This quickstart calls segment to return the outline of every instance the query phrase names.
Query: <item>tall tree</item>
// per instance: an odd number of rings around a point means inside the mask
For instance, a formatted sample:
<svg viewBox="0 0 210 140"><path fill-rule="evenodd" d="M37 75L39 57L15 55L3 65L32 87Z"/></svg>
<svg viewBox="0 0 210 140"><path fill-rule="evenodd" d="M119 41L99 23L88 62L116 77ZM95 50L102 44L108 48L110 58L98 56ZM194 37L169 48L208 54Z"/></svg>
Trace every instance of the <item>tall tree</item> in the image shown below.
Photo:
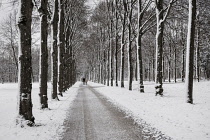
<svg viewBox="0 0 210 140"><path fill-rule="evenodd" d="M128 58L128 78L129 90L132 90L132 83L133 75L132 56L132 52L131 48L132 44L132 38L131 40L132 31L131 26L132 26L131 24L132 20L131 22L132 18L133 0L130 0L129 3L127 2L128 3L127 6L126 12L128 12L127 20L128 22L128 44L127 48Z"/></svg>
<svg viewBox="0 0 210 140"><path fill-rule="evenodd" d="M198 83L200 80L200 14L199 9L200 11L200 5L199 7L200 3L198 0L197 7L196 6L197 10L196 20L197 30L197 39L196 54L196 76Z"/></svg>
<svg viewBox="0 0 210 140"><path fill-rule="evenodd" d="M153 18L155 14L153 14L153 9L148 10L149 9L152 2L152 0L144 1L144 4L142 0L138 0L137 2L138 6L138 13L137 30L137 42L136 40L137 46L137 74L138 72L137 77L139 78L140 92L144 92L143 77L143 68L142 47L142 37L145 32L155 25L153 21ZM147 10L152 12L147 16L145 21L143 21L143 18ZM149 22L150 21L152 22Z"/></svg>
<svg viewBox="0 0 210 140"><path fill-rule="evenodd" d="M48 31L47 33L48 28L47 17L47 10L48 0L41 0L41 4L38 10L39 11L40 19L41 35L41 40L40 45L41 43L40 50L40 61L39 80L39 92L41 108L48 108L48 104L47 89L48 65L48 54L47 41Z"/></svg>
<svg viewBox="0 0 210 140"><path fill-rule="evenodd" d="M57 89L58 73L58 50L57 41L58 25L58 0L54 0L54 8L51 24L52 41L51 52L51 83L52 87L51 94L52 99L56 99L59 100L57 94Z"/></svg>
<svg viewBox="0 0 210 140"><path fill-rule="evenodd" d="M106 0L107 8L107 18L109 22L108 25L108 41L109 41L108 45L109 47L108 51L109 55L107 56L108 58L107 57L108 61L107 66L108 71L107 86L109 86L109 84L112 86L113 86L113 51L112 40L113 24L113 11L112 13L113 9L112 11L113 7L113 0ZM110 79L110 83L109 83L109 79Z"/></svg>
<svg viewBox="0 0 210 140"><path fill-rule="evenodd" d="M121 36L121 61L120 72L121 76L120 74L121 87L124 87L124 71L125 55L124 53L125 49L125 35L126 23L127 11L126 13L127 8L127 4L126 0L123 0L123 14L121 18L122 20L122 24L121 29L122 27Z"/></svg>
<svg viewBox="0 0 210 140"><path fill-rule="evenodd" d="M170 2L167 8L166 7L166 12L164 16L163 1L164 0L155 0L156 12L157 32L156 30L156 66L155 79L156 87L155 85L156 91L156 95L163 95L162 80L162 68L163 50L163 36L164 24L168 15L172 5L175 1L176 0L170 0Z"/></svg>
<svg viewBox="0 0 210 140"><path fill-rule="evenodd" d="M17 22L19 30L19 65L18 82L19 88L18 93L19 91L18 98L18 112L19 116L16 123L20 123L26 119L27 125L33 126L35 118L34 117L32 111L32 102L31 98L32 80L32 73L31 54L31 33L32 13L33 5L32 0L19 0L19 7L18 20Z"/></svg>
<svg viewBox="0 0 210 140"><path fill-rule="evenodd" d="M118 39L119 41L118 36L118 31L119 33L118 28L119 17L118 10L118 6L119 0L115 0L115 85L118 86Z"/></svg>
<svg viewBox="0 0 210 140"><path fill-rule="evenodd" d="M187 99L187 103L193 103L193 76L194 58L194 43L195 29L196 11L196 0L189 0L189 10L188 27L187 44L187 45L186 68L185 81L186 87Z"/></svg>
<svg viewBox="0 0 210 140"><path fill-rule="evenodd" d="M149 5L153 2L151 0L145 1L144 5L141 0L138 0L138 14L137 31L137 46L136 44L137 48L137 71L139 79L140 91L140 92L144 92L143 77L143 67L142 62L143 64L142 59L142 37L145 32L154 25L150 24L154 22L149 23L148 23L151 20L154 15L155 14L151 14L150 17L149 15L146 21L144 23L143 21L143 17L145 13L148 9L151 6ZM144 31L143 28L143 27L145 27ZM144 7L142 6L143 4L144 6ZM148 24L147 26L147 22Z"/></svg>
<svg viewBox="0 0 210 140"><path fill-rule="evenodd" d="M110 41L109 39L110 47L110 85L113 86L114 75L113 64L113 30L114 18L113 20L114 13L114 9L113 0L111 0L110 3L110 9L109 7L110 13L109 11L110 15L109 13L110 17L110 39L109 37Z"/></svg>
<svg viewBox="0 0 210 140"><path fill-rule="evenodd" d="M64 2L66 1L62 0L58 0L59 6L59 15L58 32L58 87L59 95L63 96L62 91L63 93L64 77L64 49L64 43L65 39L64 32Z"/></svg>
<svg viewBox="0 0 210 140"><path fill-rule="evenodd" d="M138 26L137 31L138 29L137 34L137 74L138 72L137 76L138 75L137 77L139 77L140 88L140 92L144 92L143 77L142 61L142 53L141 38L141 27L143 14L142 11L142 1L140 0L138 0Z"/></svg>

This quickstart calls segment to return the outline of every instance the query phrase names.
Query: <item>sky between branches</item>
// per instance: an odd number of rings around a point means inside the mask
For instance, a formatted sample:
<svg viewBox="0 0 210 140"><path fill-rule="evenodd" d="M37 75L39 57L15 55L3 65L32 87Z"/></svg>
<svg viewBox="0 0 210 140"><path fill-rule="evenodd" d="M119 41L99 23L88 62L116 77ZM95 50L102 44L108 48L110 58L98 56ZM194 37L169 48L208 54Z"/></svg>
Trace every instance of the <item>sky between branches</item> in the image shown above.
<svg viewBox="0 0 210 140"><path fill-rule="evenodd" d="M13 12L13 9L11 5L8 1L9 0L0 0L0 3L2 3L0 7L0 22L1 22L6 18L7 18L10 13ZM93 8L101 1L103 0L87 0L87 5L88 5Z"/></svg>

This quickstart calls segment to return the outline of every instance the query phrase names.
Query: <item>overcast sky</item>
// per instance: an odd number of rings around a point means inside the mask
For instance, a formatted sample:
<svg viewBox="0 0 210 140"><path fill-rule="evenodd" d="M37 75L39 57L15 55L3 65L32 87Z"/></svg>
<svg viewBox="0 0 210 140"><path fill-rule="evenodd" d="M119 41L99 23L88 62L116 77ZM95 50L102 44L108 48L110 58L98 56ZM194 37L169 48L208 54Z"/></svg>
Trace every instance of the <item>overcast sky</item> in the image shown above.
<svg viewBox="0 0 210 140"><path fill-rule="evenodd" d="M9 13L13 12L12 11L12 7L8 2L8 0L0 0L1 3L2 1L2 4L0 8L0 22L7 17L8 17ZM87 4L91 7L94 8L97 3L101 1L102 0L87 0Z"/></svg>
<svg viewBox="0 0 210 140"><path fill-rule="evenodd" d="M91 7L95 7L96 4L102 0L89 0L87 1L88 5L90 5Z"/></svg>
<svg viewBox="0 0 210 140"><path fill-rule="evenodd" d="M12 11L12 6L6 1L8 0L0 0L2 3L0 9L0 22L9 15L9 13L13 12Z"/></svg>

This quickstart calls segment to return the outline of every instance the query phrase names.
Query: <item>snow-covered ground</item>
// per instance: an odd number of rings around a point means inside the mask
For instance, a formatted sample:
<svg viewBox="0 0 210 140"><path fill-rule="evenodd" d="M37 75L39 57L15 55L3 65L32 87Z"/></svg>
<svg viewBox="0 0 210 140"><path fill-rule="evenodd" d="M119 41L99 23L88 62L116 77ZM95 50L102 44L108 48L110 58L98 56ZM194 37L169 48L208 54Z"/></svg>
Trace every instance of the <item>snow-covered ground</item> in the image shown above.
<svg viewBox="0 0 210 140"><path fill-rule="evenodd" d="M30 127L20 128L20 126L16 126L15 123L15 119L17 115L16 106L17 108L17 84L0 84L0 140L54 140L59 139L63 127L63 123L66 117L67 110L68 110L72 102L75 98L78 92L77 92L80 83L78 82L64 94L64 97L59 97L60 101L54 101L50 99L50 92L51 92L50 88L50 84L48 85L49 89L48 88L49 108L51 109L45 110L40 110L38 91L39 91L39 87L38 83L34 83L33 85L32 94L33 110L33 114L35 118L36 127Z"/></svg>
<svg viewBox="0 0 210 140"><path fill-rule="evenodd" d="M89 85L93 86L95 90L103 94L113 103L133 117L137 123L146 123L149 127L154 128L164 134L176 140L210 140L210 84L209 80L204 82L194 82L194 103L193 105L186 103L185 87L183 83L166 83L163 85L164 91L164 97L155 96L155 92L154 83L150 82L145 82L145 93L141 93L137 90L138 86L137 82L133 82L133 91L129 91L127 87L127 82L125 88L113 87L109 87L99 84L89 82Z"/></svg>
<svg viewBox="0 0 210 140"><path fill-rule="evenodd" d="M107 97L110 101L123 110L129 114L127 115L134 118L137 123L142 123L148 127L145 127L145 131L158 131L176 140L210 140L210 81L200 82L201 83L194 82L194 103L193 105L186 103L186 98L184 86L184 83L165 83L163 87L164 89L164 97L155 96L154 82L145 82L145 93L139 93L137 82L133 82L133 91L129 91L127 87L127 82L125 88L113 87L109 87L99 84L88 82L96 90ZM33 100L33 113L35 117L35 121L38 126L32 127L21 128L15 125L15 118L17 114L16 109L17 84L0 84L0 140L9 140L13 139L18 140L24 140L28 139L33 140L54 140L59 139L63 129L63 123L66 117L67 111L71 105L77 94L78 89L81 82L77 82L68 92L64 93L64 97L60 97L60 101L52 101L50 98L50 84L48 89L49 97L49 106L50 110L40 110L39 104L38 87L39 87L38 83L33 84L32 98Z"/></svg>

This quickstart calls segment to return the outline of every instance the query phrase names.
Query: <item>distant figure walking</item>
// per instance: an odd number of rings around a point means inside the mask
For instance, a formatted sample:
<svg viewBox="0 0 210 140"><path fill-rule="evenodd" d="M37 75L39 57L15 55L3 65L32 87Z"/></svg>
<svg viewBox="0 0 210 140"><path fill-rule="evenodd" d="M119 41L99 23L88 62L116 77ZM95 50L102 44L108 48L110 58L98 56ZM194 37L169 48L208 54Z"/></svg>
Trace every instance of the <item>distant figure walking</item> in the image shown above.
<svg viewBox="0 0 210 140"><path fill-rule="evenodd" d="M83 85L86 85L86 79L84 78L82 78Z"/></svg>

